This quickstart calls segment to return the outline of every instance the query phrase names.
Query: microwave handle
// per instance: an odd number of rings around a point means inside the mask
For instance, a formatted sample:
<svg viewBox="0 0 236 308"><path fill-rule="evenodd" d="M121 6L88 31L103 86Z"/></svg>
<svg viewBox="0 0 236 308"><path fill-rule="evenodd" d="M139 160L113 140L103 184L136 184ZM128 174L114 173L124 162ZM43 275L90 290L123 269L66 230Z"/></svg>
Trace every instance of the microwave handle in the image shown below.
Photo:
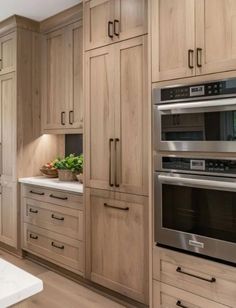
<svg viewBox="0 0 236 308"><path fill-rule="evenodd" d="M228 190L235 190L236 188L236 182L230 182L214 180L204 179L191 178L168 176L170 175L158 175L158 178L161 183L164 183L176 185L184 185L192 187L198 187L202 188L202 187L211 189Z"/></svg>
<svg viewBox="0 0 236 308"><path fill-rule="evenodd" d="M227 98L229 99L215 100L203 101L195 102L168 104L158 105L158 107L157 107L159 111L167 111L179 109L191 109L198 108L215 107L230 106L235 105L235 109L236 107L236 98L230 98L232 99Z"/></svg>

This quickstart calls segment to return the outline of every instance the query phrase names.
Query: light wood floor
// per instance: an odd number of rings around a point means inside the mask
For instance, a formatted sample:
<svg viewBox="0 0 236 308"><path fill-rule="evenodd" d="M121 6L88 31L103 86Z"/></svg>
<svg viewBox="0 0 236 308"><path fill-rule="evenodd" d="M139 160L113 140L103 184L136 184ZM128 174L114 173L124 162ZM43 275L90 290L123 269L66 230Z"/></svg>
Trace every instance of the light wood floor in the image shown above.
<svg viewBox="0 0 236 308"><path fill-rule="evenodd" d="M43 267L28 260L20 259L0 250L0 257L6 260L43 280L44 285L44 289L41 293L22 303L13 307L15 308L123 308L125 307L85 287L78 284L55 273Z"/></svg>

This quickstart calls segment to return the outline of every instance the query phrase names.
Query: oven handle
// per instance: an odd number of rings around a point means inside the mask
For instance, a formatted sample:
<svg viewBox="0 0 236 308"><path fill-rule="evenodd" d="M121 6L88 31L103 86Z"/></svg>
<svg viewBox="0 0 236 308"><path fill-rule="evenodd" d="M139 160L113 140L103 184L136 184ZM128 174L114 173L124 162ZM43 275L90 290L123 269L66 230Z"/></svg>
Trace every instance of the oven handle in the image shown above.
<svg viewBox="0 0 236 308"><path fill-rule="evenodd" d="M211 180L207 179L208 180L192 178L176 177L165 175L158 175L158 180L159 178L160 182L165 183L177 185L189 185L195 187L200 187L216 189L224 190L222 189L231 190L235 190L236 188L236 182L228 182L215 180Z"/></svg>
<svg viewBox="0 0 236 308"><path fill-rule="evenodd" d="M196 102L182 103L168 104L158 105L157 109L160 111L167 111L179 109L191 109L198 108L215 107L230 106L235 105L236 108L236 100L235 98L229 99L230 98L226 99L222 99L219 103L219 100L213 100Z"/></svg>

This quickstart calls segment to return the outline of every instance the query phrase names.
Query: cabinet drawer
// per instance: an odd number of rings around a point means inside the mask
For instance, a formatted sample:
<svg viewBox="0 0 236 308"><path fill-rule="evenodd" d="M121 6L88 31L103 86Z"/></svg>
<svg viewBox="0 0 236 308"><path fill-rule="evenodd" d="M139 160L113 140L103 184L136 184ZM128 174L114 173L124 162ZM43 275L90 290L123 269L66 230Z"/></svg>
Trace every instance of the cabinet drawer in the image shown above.
<svg viewBox="0 0 236 308"><path fill-rule="evenodd" d="M153 266L154 272L154 279L158 280L169 285L171 285L204 297L219 303L233 307L235 307L236 299L236 268L229 266L195 257L165 249L155 247L154 250Z"/></svg>
<svg viewBox="0 0 236 308"><path fill-rule="evenodd" d="M153 283L153 308L176 308L180 307L191 308L227 308L227 306L222 305L199 296L171 286L158 282L154 280Z"/></svg>
<svg viewBox="0 0 236 308"><path fill-rule="evenodd" d="M24 224L24 236L23 249L36 254L45 258L62 266L64 265L68 268L72 270L74 269L83 272L84 270L84 247L83 243L55 233L47 230L45 230L29 224Z"/></svg>
<svg viewBox="0 0 236 308"><path fill-rule="evenodd" d="M67 192L56 190L50 189L46 189L42 187L28 185L24 185L23 188L23 197L30 198L36 200L55 204L82 210L83 208L83 196Z"/></svg>
<svg viewBox="0 0 236 308"><path fill-rule="evenodd" d="M24 218L24 222L28 223L59 233L63 235L83 241L83 212L79 210L76 210L56 205L43 202L27 198L23 198L23 208L24 212L23 216Z"/></svg>

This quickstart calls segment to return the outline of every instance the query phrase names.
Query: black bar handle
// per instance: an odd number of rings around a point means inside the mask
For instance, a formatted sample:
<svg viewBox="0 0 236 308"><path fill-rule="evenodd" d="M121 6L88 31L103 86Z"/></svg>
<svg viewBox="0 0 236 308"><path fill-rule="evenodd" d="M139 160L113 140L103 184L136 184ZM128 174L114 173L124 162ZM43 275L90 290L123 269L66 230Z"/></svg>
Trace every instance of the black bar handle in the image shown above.
<svg viewBox="0 0 236 308"><path fill-rule="evenodd" d="M30 238L36 240L38 239L38 236L31 234L30 233Z"/></svg>
<svg viewBox="0 0 236 308"><path fill-rule="evenodd" d="M108 23L108 36L111 38L113 38L113 34L111 34L111 29L113 29L113 23L114 22L110 21Z"/></svg>
<svg viewBox="0 0 236 308"><path fill-rule="evenodd" d="M115 19L114 22L114 34L117 36L121 35L120 34L120 24L119 20Z"/></svg>
<svg viewBox="0 0 236 308"><path fill-rule="evenodd" d="M36 192L32 190L31 189L30 193L33 194L42 196L46 194L42 192L43 193Z"/></svg>
<svg viewBox="0 0 236 308"><path fill-rule="evenodd" d="M114 185L112 181L112 160L111 149L112 143L114 140L115 139L111 138L109 140L109 186L111 187L115 186Z"/></svg>
<svg viewBox="0 0 236 308"><path fill-rule="evenodd" d="M104 203L104 207L106 207L115 209L125 211L129 211L129 207L126 207L124 208L116 206L110 205L106 203Z"/></svg>
<svg viewBox="0 0 236 308"><path fill-rule="evenodd" d="M115 140L115 157L116 155L115 164L115 187L118 187L116 188L120 187L119 183L118 183L117 168L118 170L117 163L117 144L120 140L121 139L117 138Z"/></svg>
<svg viewBox="0 0 236 308"><path fill-rule="evenodd" d="M194 50L190 49L188 51L188 66L191 70L192 69L194 68L193 61Z"/></svg>
<svg viewBox="0 0 236 308"><path fill-rule="evenodd" d="M61 200L68 200L68 197L62 197L56 196L52 194L50 194L50 197L53 198Z"/></svg>
<svg viewBox="0 0 236 308"><path fill-rule="evenodd" d="M58 249L64 250L64 245L59 246L57 245L53 242L51 242L51 246L52 246Z"/></svg>
<svg viewBox="0 0 236 308"><path fill-rule="evenodd" d="M197 48L197 67L201 68L202 66L202 48Z"/></svg>
<svg viewBox="0 0 236 308"><path fill-rule="evenodd" d="M70 111L69 112L69 124L72 125L73 125L74 121L74 111L72 110Z"/></svg>
<svg viewBox="0 0 236 308"><path fill-rule="evenodd" d="M53 214L52 213L51 218L52 218L56 220L63 221L64 221L64 217L58 217Z"/></svg>
<svg viewBox="0 0 236 308"><path fill-rule="evenodd" d="M65 121L64 116L65 116L65 112L61 112L61 125L65 126L63 125L65 125Z"/></svg>
<svg viewBox="0 0 236 308"><path fill-rule="evenodd" d="M186 275L188 275L188 276L196 278L210 283L214 283L216 282L216 278L212 277L213 278L209 279L196 275L188 273L182 270L181 267L177 267L176 272Z"/></svg>
<svg viewBox="0 0 236 308"><path fill-rule="evenodd" d="M30 208L29 212L36 214L38 213L38 210L33 210L35 209Z"/></svg>
<svg viewBox="0 0 236 308"><path fill-rule="evenodd" d="M179 299L176 303L176 306L183 308L189 308L187 306L183 305L181 301Z"/></svg>

